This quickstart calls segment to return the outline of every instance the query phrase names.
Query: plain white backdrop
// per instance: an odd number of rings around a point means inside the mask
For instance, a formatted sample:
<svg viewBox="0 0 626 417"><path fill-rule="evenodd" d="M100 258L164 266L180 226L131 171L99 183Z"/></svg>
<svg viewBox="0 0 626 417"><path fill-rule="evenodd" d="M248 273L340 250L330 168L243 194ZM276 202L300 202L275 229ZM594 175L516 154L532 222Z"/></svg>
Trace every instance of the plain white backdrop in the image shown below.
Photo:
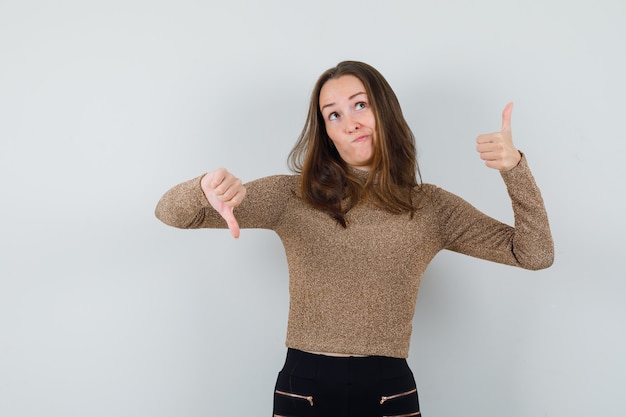
<svg viewBox="0 0 626 417"><path fill-rule="evenodd" d="M279 239L269 231L245 230L237 242L224 230L181 231L161 224L152 214L157 200L170 186L223 165L246 180L287 171L286 158L303 124L310 92L319 73L345 59L363 60L380 69L395 90L417 138L423 179L462 196L493 217L511 222L510 202L498 173L483 166L474 149L476 135L500 129L500 111L509 100L516 103L512 121L515 144L526 153L547 204L556 245L556 262L549 270L530 272L442 252L426 271L418 299L410 357L425 416L553 417L622 416L625 410L626 366L626 284L623 273L626 136L624 132L626 5L622 0L330 1L0 0L0 415L7 417L270 416L273 384L283 361L288 298L286 261Z"/></svg>

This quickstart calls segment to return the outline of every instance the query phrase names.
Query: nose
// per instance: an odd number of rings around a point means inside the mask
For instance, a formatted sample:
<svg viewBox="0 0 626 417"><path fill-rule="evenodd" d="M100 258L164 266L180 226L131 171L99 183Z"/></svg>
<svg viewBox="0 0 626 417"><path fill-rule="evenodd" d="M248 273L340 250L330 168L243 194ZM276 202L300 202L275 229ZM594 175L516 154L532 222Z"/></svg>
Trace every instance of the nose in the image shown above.
<svg viewBox="0 0 626 417"><path fill-rule="evenodd" d="M350 116L345 118L346 128L347 133L351 133L355 132L359 130L361 126L361 123L355 118Z"/></svg>

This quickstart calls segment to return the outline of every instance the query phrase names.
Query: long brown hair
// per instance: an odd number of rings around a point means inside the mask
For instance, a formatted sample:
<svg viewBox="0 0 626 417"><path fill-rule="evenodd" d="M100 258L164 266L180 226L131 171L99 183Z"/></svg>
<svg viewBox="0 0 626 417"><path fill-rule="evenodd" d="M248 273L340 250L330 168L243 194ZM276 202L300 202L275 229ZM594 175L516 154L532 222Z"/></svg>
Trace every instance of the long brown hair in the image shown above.
<svg viewBox="0 0 626 417"><path fill-rule="evenodd" d="M326 212L344 227L347 227L346 213L364 198L371 198L380 207L394 214L408 213L412 216L415 212L417 202L413 201L413 189L422 184L416 157L415 138L403 116L397 97L383 76L373 67L365 63L354 61L344 61L324 72L318 79L312 92L309 109L304 127L288 158L289 167L295 172L301 174L299 187L302 198L312 206ZM327 133L319 102L320 91L328 80L340 78L345 75L356 76L364 85L375 119L376 139L374 146L373 167L365 181L343 161Z"/></svg>

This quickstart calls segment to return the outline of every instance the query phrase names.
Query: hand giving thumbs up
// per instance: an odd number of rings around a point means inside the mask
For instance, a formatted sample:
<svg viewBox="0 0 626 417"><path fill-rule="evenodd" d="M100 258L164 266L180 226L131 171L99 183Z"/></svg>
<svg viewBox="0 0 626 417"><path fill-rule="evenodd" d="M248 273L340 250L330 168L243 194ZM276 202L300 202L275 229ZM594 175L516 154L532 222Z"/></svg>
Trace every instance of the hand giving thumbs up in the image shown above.
<svg viewBox="0 0 626 417"><path fill-rule="evenodd" d="M478 136L476 149L487 166L502 171L507 171L517 166L521 158L521 153L513 146L511 127L511 116L513 108L513 104L511 101L504 109L502 115L502 128L500 132L489 133Z"/></svg>

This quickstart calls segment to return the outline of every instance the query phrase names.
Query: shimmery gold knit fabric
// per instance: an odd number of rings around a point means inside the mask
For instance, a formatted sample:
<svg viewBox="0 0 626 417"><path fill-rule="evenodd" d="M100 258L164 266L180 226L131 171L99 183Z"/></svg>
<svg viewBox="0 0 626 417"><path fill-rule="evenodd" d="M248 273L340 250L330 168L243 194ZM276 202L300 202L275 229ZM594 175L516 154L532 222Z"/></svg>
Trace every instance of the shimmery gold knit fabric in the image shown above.
<svg viewBox="0 0 626 417"><path fill-rule="evenodd" d="M511 198L515 216L515 227L510 227L483 214L462 199L433 185L423 185L422 207L411 220L408 215L394 215L366 203L358 205L348 213L349 228L344 229L327 215L310 207L297 197L298 175L281 175L262 178L246 184L247 195L243 203L234 210L241 228L269 228L279 235L285 248L289 271L290 307L286 343L288 347L309 351L365 355L378 355L404 358L408 356L414 309L421 277L428 264L440 250L446 249L488 260L529 269L539 269L551 266L553 259L553 244L543 200L523 156L518 166L502 175ZM180 228L226 228L226 223L209 205L200 187L200 176L176 186L163 195L156 208L156 216L165 223Z"/></svg>

